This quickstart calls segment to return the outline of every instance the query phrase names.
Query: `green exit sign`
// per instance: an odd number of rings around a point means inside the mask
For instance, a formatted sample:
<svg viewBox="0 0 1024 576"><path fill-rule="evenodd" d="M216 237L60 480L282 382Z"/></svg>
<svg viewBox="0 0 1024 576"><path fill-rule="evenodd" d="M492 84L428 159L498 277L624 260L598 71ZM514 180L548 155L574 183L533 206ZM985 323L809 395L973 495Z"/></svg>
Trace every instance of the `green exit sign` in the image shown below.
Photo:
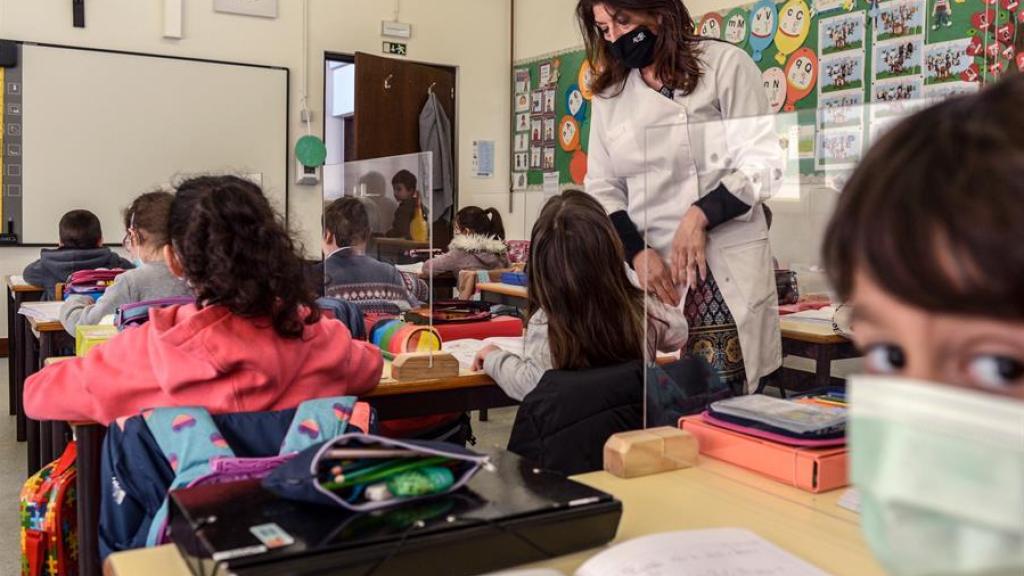
<svg viewBox="0 0 1024 576"><path fill-rule="evenodd" d="M385 41L383 44L383 53L387 54L403 56L407 56L407 44L403 43Z"/></svg>

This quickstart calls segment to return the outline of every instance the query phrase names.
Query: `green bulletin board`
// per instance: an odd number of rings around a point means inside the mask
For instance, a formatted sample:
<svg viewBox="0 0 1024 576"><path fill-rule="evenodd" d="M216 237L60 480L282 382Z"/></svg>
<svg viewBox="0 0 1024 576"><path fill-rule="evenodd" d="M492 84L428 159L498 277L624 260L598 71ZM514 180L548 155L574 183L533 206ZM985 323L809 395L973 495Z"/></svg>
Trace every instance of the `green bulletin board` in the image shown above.
<svg viewBox="0 0 1024 576"><path fill-rule="evenodd" d="M585 65L585 51L578 49L548 55L517 64L513 69L514 100L513 105L513 189L542 188L545 173L558 172L559 185L575 184L581 186L586 170L586 152L590 129L591 97L587 85L589 65Z"/></svg>
<svg viewBox="0 0 1024 576"><path fill-rule="evenodd" d="M823 169L852 167L874 137L917 102L971 92L1014 68L1024 70L1024 7L1016 0L759 0L753 3L694 17L697 33L735 44L752 56L762 73L762 81L774 111L789 115L776 124L797 128L800 174L820 173ZM544 183L544 173L557 170L560 185L583 183L591 101L586 97L576 115L578 139L563 143L561 121L568 113L569 93L579 87L586 54L578 49L520 62L513 69L515 96L521 110L523 94L530 108L513 114L514 189L538 188ZM554 111L545 108L543 92L554 90ZM544 149L553 149L553 162L544 162ZM540 118L540 135L533 134L531 123ZM539 112L534 112L538 92L542 93ZM536 161L534 149L540 149L540 163Z"/></svg>

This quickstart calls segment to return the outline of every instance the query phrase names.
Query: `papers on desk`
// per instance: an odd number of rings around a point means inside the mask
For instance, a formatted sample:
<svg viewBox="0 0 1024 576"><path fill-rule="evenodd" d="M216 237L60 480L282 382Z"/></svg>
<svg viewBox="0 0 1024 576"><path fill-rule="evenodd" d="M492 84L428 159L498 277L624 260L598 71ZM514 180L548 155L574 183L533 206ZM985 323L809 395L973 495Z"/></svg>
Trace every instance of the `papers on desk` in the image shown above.
<svg viewBox="0 0 1024 576"><path fill-rule="evenodd" d="M53 302L34 302L22 304L17 313L36 320L40 322L54 322L58 321L60 312L63 302L57 301Z"/></svg>
<svg viewBox="0 0 1024 576"><path fill-rule="evenodd" d="M421 272L423 267L423 262L416 262L418 263L395 265L395 268L402 272L413 274L418 276Z"/></svg>
<svg viewBox="0 0 1024 576"><path fill-rule="evenodd" d="M841 507L859 514L861 507L861 501L859 491L855 488L848 488L841 496L837 503Z"/></svg>
<svg viewBox="0 0 1024 576"><path fill-rule="evenodd" d="M761 576L828 576L824 572L747 530L730 528L669 532L640 537L615 545L588 560L576 571L574 576L619 576L625 574L636 576L745 576L755 574ZM547 576L560 573L553 571L524 571L499 572L500 576Z"/></svg>
<svg viewBox="0 0 1024 576"><path fill-rule="evenodd" d="M831 325L835 315L836 309L835 305L829 305L816 310L806 310L786 315L785 318L788 321L794 321L804 323Z"/></svg>
<svg viewBox="0 0 1024 576"><path fill-rule="evenodd" d="M489 344L493 344L503 350L520 356L524 356L525 337L491 337L483 340L471 339L461 339L444 342L442 346L443 351L451 353L459 362L463 369L471 369L474 356L480 349Z"/></svg>
<svg viewBox="0 0 1024 576"><path fill-rule="evenodd" d="M25 280L24 276L20 275L11 275L9 278L9 283L13 286L30 286L32 285Z"/></svg>

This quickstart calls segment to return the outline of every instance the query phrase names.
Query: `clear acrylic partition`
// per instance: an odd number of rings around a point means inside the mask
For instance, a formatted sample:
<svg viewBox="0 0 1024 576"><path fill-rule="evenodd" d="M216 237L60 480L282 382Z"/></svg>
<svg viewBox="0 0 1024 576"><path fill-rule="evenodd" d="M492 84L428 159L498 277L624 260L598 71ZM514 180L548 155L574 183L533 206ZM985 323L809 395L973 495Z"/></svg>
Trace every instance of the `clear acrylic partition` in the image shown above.
<svg viewBox="0 0 1024 576"><path fill-rule="evenodd" d="M366 257L397 269L405 286L398 286L381 275L382 268L365 259L360 265L349 261L334 268L327 251L334 248L325 245L324 294L357 303L367 318L368 337L380 346L388 359L401 352L431 352L440 349L440 341L435 337L432 313L436 287L432 276L421 276L422 264L440 248L446 247L452 218L451 191L433 189L433 158L430 152L324 165L324 210L335 202L357 200L365 212L368 224L368 239L336 242L339 257ZM410 312L423 319L425 329L401 340L376 341L386 330L374 330L391 318L410 320Z"/></svg>
<svg viewBox="0 0 1024 576"><path fill-rule="evenodd" d="M648 310L647 351L666 346L665 323L656 319L659 315L684 313L689 331L678 364L662 355L655 360L648 353L645 377L645 426L676 426L680 416L702 412L708 401L732 394L752 393L775 361L768 352L750 358L740 343L759 331L748 328L740 339L732 310L741 309L743 317L750 314L749 302L768 302L770 316L778 314L778 305L810 298L835 300L827 284L820 255L824 232L841 189L869 146L900 120L938 100L921 98L920 92L906 89L890 96L894 99L864 105L860 91L847 98L820 97L822 107L756 117L709 121L679 119L678 123L651 127L636 138L643 140L643 169L627 181L631 202L630 216L669 269L672 265L671 248L676 229L690 205L724 184L732 193L742 189L744 203L757 203L752 211L719 225L708 237L709 280L684 291L685 280L675 286L679 295L687 293L680 310L672 310L648 292L645 303ZM758 270L775 268L774 279ZM747 367L757 367L755 376L747 373ZM958 92L952 86L940 96ZM888 100L888 92L876 96Z"/></svg>

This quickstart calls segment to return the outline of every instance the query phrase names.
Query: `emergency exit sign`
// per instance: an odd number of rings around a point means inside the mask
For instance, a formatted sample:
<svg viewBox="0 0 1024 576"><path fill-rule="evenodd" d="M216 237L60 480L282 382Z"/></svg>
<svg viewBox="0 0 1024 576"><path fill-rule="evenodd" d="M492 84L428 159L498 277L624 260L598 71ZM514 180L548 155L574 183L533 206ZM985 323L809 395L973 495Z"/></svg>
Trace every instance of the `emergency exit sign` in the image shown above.
<svg viewBox="0 0 1024 576"><path fill-rule="evenodd" d="M383 53L388 54L402 56L407 56L407 44L404 43L384 41L383 44Z"/></svg>

